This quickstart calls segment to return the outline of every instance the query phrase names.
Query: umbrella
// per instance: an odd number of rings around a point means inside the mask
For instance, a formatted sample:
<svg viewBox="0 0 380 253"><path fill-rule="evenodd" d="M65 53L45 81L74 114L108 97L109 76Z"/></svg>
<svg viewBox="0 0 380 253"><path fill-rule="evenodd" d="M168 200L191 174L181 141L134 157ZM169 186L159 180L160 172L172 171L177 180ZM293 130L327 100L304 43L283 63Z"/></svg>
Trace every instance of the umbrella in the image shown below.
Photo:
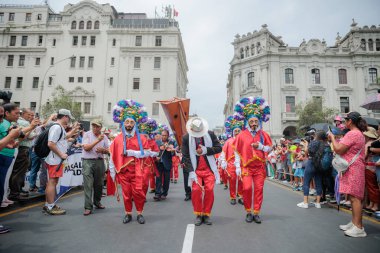
<svg viewBox="0 0 380 253"><path fill-rule="evenodd" d="M364 103L360 106L368 110L379 110L380 108L380 95L379 91L380 91L379 89L378 92L379 93L368 96Z"/></svg>
<svg viewBox="0 0 380 253"><path fill-rule="evenodd" d="M326 133L329 129L328 130L329 126L330 126L331 129L336 128L334 125L327 123L316 123L310 126L311 130L313 128L317 131L326 131Z"/></svg>
<svg viewBox="0 0 380 253"><path fill-rule="evenodd" d="M380 121L378 119L367 117L362 117L367 123L368 125L373 127L377 128L378 124L379 126Z"/></svg>

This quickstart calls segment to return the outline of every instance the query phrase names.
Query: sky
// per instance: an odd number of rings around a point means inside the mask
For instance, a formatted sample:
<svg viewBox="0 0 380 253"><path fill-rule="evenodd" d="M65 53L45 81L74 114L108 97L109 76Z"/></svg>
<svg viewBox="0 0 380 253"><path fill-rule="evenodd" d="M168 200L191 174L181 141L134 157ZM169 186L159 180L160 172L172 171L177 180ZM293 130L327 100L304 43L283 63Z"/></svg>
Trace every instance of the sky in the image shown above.
<svg viewBox="0 0 380 253"><path fill-rule="evenodd" d="M173 5L179 14L177 18L183 38L189 70L188 75L189 84L187 97L191 98L190 113L195 113L207 120L211 128L224 125L223 109L226 101L226 87L229 70L234 50L231 44L236 34L246 34L255 30L260 30L262 24L267 24L270 32L277 36L281 36L284 43L290 46L299 46L303 39L325 39L328 46L333 46L338 31L342 37L349 31L353 17L360 27L367 25L380 25L380 8L378 0L321 0L317 1L307 0L268 0L264 1L256 0L171 0L166 2L162 0L97 0L98 3L110 3L120 12L144 12L150 17L154 17L156 6L158 10L164 5ZM77 3L81 0L48 0L49 4L55 12L59 13L67 3ZM0 3L25 4L42 4L43 0L0 0Z"/></svg>

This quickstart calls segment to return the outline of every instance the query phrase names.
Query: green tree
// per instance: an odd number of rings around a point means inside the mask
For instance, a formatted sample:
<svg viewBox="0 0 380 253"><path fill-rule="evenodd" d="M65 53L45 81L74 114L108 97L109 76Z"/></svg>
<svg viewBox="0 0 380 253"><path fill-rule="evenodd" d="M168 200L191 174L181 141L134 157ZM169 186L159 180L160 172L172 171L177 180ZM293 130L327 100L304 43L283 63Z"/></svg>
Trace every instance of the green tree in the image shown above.
<svg viewBox="0 0 380 253"><path fill-rule="evenodd" d="M83 114L80 107L80 104L74 102L73 100L68 93L63 87L59 85L56 88L52 95L53 95L49 102L42 106L42 115L44 118L48 118L51 114L55 113L60 109L67 109L71 111L71 113L76 120L80 120L82 118L82 114Z"/></svg>
<svg viewBox="0 0 380 253"><path fill-rule="evenodd" d="M338 113L338 109L323 106L323 102L322 98L314 98L309 100L304 103L298 104L296 108L296 112L299 117L298 126L298 134L303 134L301 129L306 126L309 126L316 123L332 123L334 115Z"/></svg>

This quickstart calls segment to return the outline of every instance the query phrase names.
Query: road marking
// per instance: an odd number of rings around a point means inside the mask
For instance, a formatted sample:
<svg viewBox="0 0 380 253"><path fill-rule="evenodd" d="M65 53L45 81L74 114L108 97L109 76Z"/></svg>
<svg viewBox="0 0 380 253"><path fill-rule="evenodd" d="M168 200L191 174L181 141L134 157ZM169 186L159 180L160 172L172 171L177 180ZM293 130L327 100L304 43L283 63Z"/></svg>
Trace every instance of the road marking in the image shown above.
<svg viewBox="0 0 380 253"><path fill-rule="evenodd" d="M194 238L195 225L193 224L188 224L187 227L185 236L183 244L182 253L192 253L193 238Z"/></svg>
<svg viewBox="0 0 380 253"><path fill-rule="evenodd" d="M301 192L294 191L290 188L284 185L280 184L277 183L269 180L265 180L273 185L277 186L277 187L285 189L289 191L303 196L303 193ZM366 216L362 216L362 219L369 221L370 221L376 224L380 224L380 221L379 221L374 218ZM342 208L339 209L339 210L351 215L352 213L352 211ZM334 208L337 209L337 206L336 206L330 204L328 205Z"/></svg>
<svg viewBox="0 0 380 253"><path fill-rule="evenodd" d="M25 211L35 207L42 206L45 204L45 201L41 201L41 202L24 207L14 210L1 214L0 213L0 218L3 217L13 214ZM61 198L61 199L65 199L70 197L73 196L78 195L84 192L82 191L74 193L67 195Z"/></svg>

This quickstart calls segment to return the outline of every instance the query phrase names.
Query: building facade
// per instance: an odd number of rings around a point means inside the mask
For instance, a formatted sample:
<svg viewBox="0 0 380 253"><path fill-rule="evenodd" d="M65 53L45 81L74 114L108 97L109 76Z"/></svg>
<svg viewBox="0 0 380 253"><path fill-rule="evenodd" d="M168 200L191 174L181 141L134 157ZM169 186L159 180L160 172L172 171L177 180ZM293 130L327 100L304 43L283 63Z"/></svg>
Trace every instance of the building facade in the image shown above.
<svg viewBox="0 0 380 253"><path fill-rule="evenodd" d="M237 34L232 44L234 48L234 57L230 64L227 86L227 99L224 110L225 117L233 113L234 104L242 97L251 96L263 96L271 106L271 118L269 122L264 124L264 128L276 139L284 135L295 135L298 119L295 106L312 98L322 98L324 106L335 108L344 114L352 110L358 110L361 114L379 118L380 114L375 111L368 111L360 107L368 95L375 94L380 87L379 81L380 61L380 26L360 27L353 21L350 31L343 37L337 36L335 45L329 47L324 40L312 39L307 42L303 40L299 47L291 47L284 43L280 36L273 35L268 29L267 25L263 25L260 31L256 31L241 36Z"/></svg>
<svg viewBox="0 0 380 253"><path fill-rule="evenodd" d="M84 121L96 118L102 119L107 126L112 126L112 108L119 99L130 98L140 102L146 106L149 116L163 123L167 122L164 112L157 101L177 97L186 97L188 81L187 76L188 69L185 51L178 22L170 18L149 18L143 13L127 13L119 12L109 4L102 4L89 0L84 0L76 4L67 4L59 14L54 13L48 5L0 5L0 76L0 90L8 90L13 92L12 101L20 103L20 107L30 107L39 112L40 106L49 102L56 87L61 86L68 90L74 101L80 105L84 114Z"/></svg>

